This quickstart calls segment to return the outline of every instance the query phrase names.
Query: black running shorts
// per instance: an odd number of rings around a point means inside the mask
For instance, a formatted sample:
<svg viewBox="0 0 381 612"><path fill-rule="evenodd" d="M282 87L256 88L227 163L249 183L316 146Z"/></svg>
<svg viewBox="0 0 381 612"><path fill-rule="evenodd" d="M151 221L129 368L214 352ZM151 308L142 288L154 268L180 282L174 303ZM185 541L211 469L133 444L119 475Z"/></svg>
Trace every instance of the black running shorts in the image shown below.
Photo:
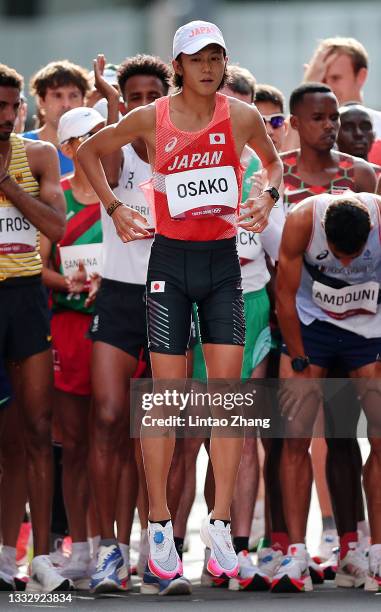
<svg viewBox="0 0 381 612"><path fill-rule="evenodd" d="M120 349L138 359L142 350L147 353L147 333L145 299L146 285L131 284L103 278L100 289L97 295L94 308L94 314L88 335L92 341L100 341Z"/></svg>
<svg viewBox="0 0 381 612"><path fill-rule="evenodd" d="M204 242L176 240L156 235L151 251L147 280L147 313L149 348L151 352L179 355L185 354L189 341L191 325L192 302L197 304L201 338L202 343L237 345L243 346L245 341L245 328L240 268L235 238Z"/></svg>
<svg viewBox="0 0 381 612"><path fill-rule="evenodd" d="M41 275L24 278L20 277L8 279L0 283L0 344L2 358L6 361L19 361L48 349L51 343L50 326L50 320L47 299L47 293L41 282Z"/></svg>

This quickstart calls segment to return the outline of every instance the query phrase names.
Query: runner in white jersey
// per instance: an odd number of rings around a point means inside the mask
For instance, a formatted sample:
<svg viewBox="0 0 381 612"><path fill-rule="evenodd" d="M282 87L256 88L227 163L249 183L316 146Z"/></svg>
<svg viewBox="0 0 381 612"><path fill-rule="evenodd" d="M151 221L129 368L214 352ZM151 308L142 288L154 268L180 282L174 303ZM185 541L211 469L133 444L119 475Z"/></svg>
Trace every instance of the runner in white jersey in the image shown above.
<svg viewBox="0 0 381 612"><path fill-rule="evenodd" d="M128 545L137 495L137 483L133 444L129 437L129 381L134 376L146 354L147 338L145 291L148 262L152 241L150 237L125 244L118 236L112 219L102 207L103 249L103 279L96 301L90 336L94 342L92 370L92 386L94 402L94 434L91 455L91 477L100 524L101 537L96 570L91 579L90 587L95 592L128 589ZM145 144L141 139L123 147L104 162L109 182L120 202L142 214L150 223L150 211L139 185L152 177ZM125 60L118 70L118 81L128 111L150 103L167 93L170 74L168 67L159 58L141 55ZM105 59L99 55L94 67L97 86L108 102L108 124L118 120L119 94L101 76ZM153 576L145 592L165 594L175 587L176 592L189 592L189 582L182 578L168 585ZM119 509L122 483L126 476L128 480L127 504ZM115 537L114 525L116 519L118 523L118 542ZM144 479L143 468L140 475Z"/></svg>
<svg viewBox="0 0 381 612"><path fill-rule="evenodd" d="M291 555L273 580L284 592L287 580L289 591L299 582L303 582L305 591L313 589L307 570L308 561L304 545L305 532L310 499L311 475L308 451L312 429L320 401L320 387L316 379L325 377L332 362L340 359L356 384L368 422L368 432L371 449L369 458L364 469L364 484L367 496L372 542L365 586L366 590L381 591L381 518L377 509L381 503L380 480L381 445L376 437L381 433L379 410L381 387L381 309L380 305L381 261L381 197L365 193L355 194L349 193L341 196L325 194L305 199L289 215L285 225L280 252L277 288L277 309L280 326L285 343L281 363L280 378L294 378L294 383L283 386L281 409L287 420L288 433L298 436L284 440L281 470L288 475L282 482L283 503L291 545ZM357 576L351 574L350 565L354 563L355 551L350 549L339 565L338 574L349 583L342 586L356 586ZM295 381L305 379L302 386Z"/></svg>

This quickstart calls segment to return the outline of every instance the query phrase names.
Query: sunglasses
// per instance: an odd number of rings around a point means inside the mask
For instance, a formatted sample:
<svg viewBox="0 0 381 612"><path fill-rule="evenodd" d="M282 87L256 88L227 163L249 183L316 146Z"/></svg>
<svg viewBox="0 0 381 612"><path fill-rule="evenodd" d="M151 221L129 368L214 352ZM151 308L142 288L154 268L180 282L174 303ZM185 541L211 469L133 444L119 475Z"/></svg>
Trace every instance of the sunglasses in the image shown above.
<svg viewBox="0 0 381 612"><path fill-rule="evenodd" d="M61 145L69 143L75 140L77 140L81 143L88 139L90 137L97 133L97 131L91 131L81 136L75 137L71 137L68 139L62 142Z"/></svg>
<svg viewBox="0 0 381 612"><path fill-rule="evenodd" d="M285 121L285 115L281 113L275 113L277 114L266 115L262 115L262 118L265 124L270 122L270 124L273 129L277 129L283 126L283 125Z"/></svg>

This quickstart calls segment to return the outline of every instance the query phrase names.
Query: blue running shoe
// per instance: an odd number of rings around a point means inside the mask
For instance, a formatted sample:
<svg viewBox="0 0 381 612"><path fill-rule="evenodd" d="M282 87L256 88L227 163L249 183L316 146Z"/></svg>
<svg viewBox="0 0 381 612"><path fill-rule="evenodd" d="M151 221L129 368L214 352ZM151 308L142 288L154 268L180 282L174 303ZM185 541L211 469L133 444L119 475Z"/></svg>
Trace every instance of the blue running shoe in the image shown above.
<svg viewBox="0 0 381 612"><path fill-rule="evenodd" d="M116 545L111 545L107 546L100 546L98 550L96 572L91 576L90 585L90 591L93 593L101 593L125 590L125 585L128 580L128 570L124 563L120 548Z"/></svg>
<svg viewBox="0 0 381 612"><path fill-rule="evenodd" d="M170 579L163 579L159 578L149 571L148 566L147 566L143 576L143 581L140 590L140 594L151 595L187 595L192 593L192 587L190 581L185 578L185 577L178 575L174 578Z"/></svg>

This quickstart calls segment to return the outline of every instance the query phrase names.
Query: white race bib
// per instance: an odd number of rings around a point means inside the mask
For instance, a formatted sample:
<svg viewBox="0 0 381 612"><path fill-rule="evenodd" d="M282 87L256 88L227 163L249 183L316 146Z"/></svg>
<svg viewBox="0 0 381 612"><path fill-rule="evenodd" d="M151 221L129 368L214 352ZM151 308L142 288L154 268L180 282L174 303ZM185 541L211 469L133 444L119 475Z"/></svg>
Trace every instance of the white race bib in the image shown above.
<svg viewBox="0 0 381 612"><path fill-rule="evenodd" d="M28 221L16 207L0 207L0 253L21 253L32 252L36 249L37 231L30 221Z"/></svg>
<svg viewBox="0 0 381 612"><path fill-rule="evenodd" d="M81 245L76 245L60 247L60 254L63 272L64 276L70 276L78 269L79 261L82 260L85 266L87 273L87 278L92 273L102 274L102 253L103 247L102 243L93 243L95 244Z"/></svg>
<svg viewBox="0 0 381 612"><path fill-rule="evenodd" d="M237 209L239 196L236 176L233 166L222 166L210 168L196 169L167 175L165 179L166 191L170 216L177 219L189 217L196 218L202 218L206 216L224 215L233 212Z"/></svg>
<svg viewBox="0 0 381 612"><path fill-rule="evenodd" d="M262 246L260 240L259 235L248 231L242 228L238 228L237 237L237 249L239 258L245 260L254 261L258 256L262 250Z"/></svg>
<svg viewBox="0 0 381 612"><path fill-rule="evenodd" d="M374 281L349 286L338 289L332 288L315 280L312 287L312 298L315 304L327 313L331 317L337 319L343 319L353 315L364 314L376 314L378 306L378 299L380 284Z"/></svg>

